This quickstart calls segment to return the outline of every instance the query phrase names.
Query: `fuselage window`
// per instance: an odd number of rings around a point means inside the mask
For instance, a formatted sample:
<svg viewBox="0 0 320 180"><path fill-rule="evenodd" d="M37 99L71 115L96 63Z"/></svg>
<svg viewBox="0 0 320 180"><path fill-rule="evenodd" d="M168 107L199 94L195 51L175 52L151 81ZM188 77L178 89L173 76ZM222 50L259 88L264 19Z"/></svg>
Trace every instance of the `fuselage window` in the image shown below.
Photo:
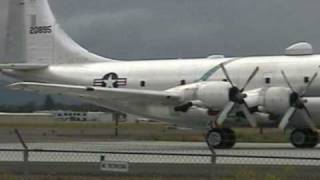
<svg viewBox="0 0 320 180"><path fill-rule="evenodd" d="M268 84L272 83L271 82L271 78L270 77L266 77L265 79L265 83Z"/></svg>
<svg viewBox="0 0 320 180"><path fill-rule="evenodd" d="M304 76L304 81L305 83L309 83L309 77L307 75L305 78Z"/></svg>
<svg viewBox="0 0 320 180"><path fill-rule="evenodd" d="M141 81L140 84L141 87L145 87L146 86L146 82L145 81Z"/></svg>
<svg viewBox="0 0 320 180"><path fill-rule="evenodd" d="M185 85L186 84L186 80L181 80L180 85Z"/></svg>

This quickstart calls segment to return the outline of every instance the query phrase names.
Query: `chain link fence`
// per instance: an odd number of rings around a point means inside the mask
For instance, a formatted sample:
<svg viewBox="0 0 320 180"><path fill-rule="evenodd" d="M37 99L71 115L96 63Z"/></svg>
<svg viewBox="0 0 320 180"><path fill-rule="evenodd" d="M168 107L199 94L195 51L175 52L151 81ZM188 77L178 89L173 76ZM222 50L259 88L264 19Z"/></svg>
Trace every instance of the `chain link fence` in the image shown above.
<svg viewBox="0 0 320 180"><path fill-rule="evenodd" d="M320 175L320 153L318 149L307 150L288 148L287 146L277 145L273 148L258 148L245 145L246 148L239 147L234 149L226 150L221 149L209 150L203 143L153 142L117 142L47 143L30 143L26 144L18 131L14 131L20 140L20 144L2 144L0 151L0 179L44 179L48 180L55 179L87 179L92 180L117 179L184 179L272 179L319 179Z"/></svg>
<svg viewBox="0 0 320 180"><path fill-rule="evenodd" d="M309 177L306 179L318 179L320 174L319 171L320 158L304 157L263 156L241 155L201 154L163 153L139 152L109 152L95 151L53 150L27 149L29 150L5 149L0 149L0 155L1 159L0 166L1 172L5 172L9 174L15 174L22 175L26 178L38 175L46 175L64 177L72 176L95 177L120 177L126 178L133 177L166 178L179 179L192 177L202 179L241 179L246 178L253 179L258 178L274 179L272 178L299 179Z"/></svg>

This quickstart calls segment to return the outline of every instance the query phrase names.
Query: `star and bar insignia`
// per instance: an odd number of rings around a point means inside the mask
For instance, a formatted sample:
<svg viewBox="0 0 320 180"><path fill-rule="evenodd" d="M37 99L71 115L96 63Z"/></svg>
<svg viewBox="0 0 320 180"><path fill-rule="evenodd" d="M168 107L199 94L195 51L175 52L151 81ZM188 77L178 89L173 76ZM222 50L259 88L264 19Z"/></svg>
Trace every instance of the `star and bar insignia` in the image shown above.
<svg viewBox="0 0 320 180"><path fill-rule="evenodd" d="M98 87L116 88L123 87L127 86L127 78L119 78L119 76L115 73L108 73L110 74L106 74L102 79L95 79L93 85L93 86Z"/></svg>

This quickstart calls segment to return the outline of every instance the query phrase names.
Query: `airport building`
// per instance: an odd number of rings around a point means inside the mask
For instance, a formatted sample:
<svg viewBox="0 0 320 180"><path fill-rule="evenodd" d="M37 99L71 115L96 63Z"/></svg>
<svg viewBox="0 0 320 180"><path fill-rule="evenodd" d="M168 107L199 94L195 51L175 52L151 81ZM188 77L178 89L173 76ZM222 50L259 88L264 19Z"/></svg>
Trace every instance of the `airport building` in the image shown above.
<svg viewBox="0 0 320 180"><path fill-rule="evenodd" d="M53 118L57 120L63 121L76 122L113 122L112 113L100 112L88 112L70 111L65 111L59 110L57 111L41 111L41 113L45 113L52 114ZM122 116L120 119L120 121L126 121L126 116Z"/></svg>

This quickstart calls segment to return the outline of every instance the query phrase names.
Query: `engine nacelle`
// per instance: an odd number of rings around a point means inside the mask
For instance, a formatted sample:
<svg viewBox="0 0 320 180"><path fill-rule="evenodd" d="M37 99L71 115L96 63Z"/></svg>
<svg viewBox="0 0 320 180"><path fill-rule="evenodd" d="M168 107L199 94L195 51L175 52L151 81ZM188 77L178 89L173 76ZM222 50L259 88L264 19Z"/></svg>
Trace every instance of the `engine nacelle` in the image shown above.
<svg viewBox="0 0 320 180"><path fill-rule="evenodd" d="M210 108L214 110L219 110L223 109L225 105L229 102L229 94L231 86L228 82L224 82L218 81L220 82L204 82L196 83L178 87L169 90L167 91L171 91L178 92L181 96L181 101L185 103L188 102L197 102L196 104L200 106L204 106Z"/></svg>
<svg viewBox="0 0 320 180"><path fill-rule="evenodd" d="M263 111L269 113L278 115L286 112L290 106L290 96L292 92L289 88L279 87L271 87L266 90L263 98Z"/></svg>
<svg viewBox="0 0 320 180"><path fill-rule="evenodd" d="M231 87L231 85L227 82L210 82L206 83L203 83L199 85L197 90L196 93L196 98L201 101L210 108L219 110L223 109L230 99L229 98L229 91Z"/></svg>

